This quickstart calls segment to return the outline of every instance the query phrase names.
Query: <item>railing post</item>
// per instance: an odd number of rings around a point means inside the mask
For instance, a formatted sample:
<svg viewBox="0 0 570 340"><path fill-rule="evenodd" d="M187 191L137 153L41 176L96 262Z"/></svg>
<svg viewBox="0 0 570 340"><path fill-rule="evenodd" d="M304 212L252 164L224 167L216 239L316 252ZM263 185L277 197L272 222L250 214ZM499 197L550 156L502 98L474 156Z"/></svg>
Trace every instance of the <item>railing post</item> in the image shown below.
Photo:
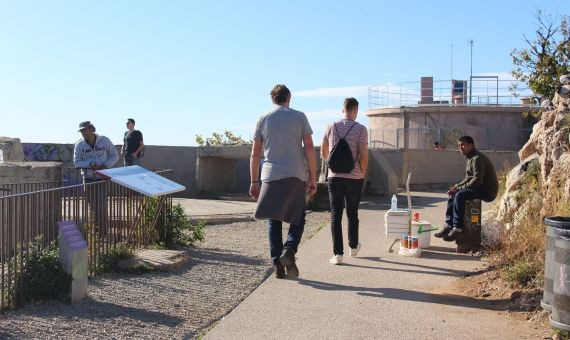
<svg viewBox="0 0 570 340"><path fill-rule="evenodd" d="M400 140L399 136L399 132L400 128L396 128L396 149L399 149L399 143L400 145L399 140Z"/></svg>

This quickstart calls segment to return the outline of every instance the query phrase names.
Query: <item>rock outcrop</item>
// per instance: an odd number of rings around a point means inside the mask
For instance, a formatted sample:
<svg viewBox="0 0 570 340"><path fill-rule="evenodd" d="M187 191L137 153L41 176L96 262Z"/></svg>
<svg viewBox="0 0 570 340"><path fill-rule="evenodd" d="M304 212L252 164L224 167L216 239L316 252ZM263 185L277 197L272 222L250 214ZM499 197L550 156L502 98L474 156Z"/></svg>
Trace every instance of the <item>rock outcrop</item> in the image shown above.
<svg viewBox="0 0 570 340"><path fill-rule="evenodd" d="M507 176L506 181L505 191L498 203L498 212L493 223L499 222L504 228L516 228L518 224L524 220L529 213L537 213L529 211L530 207L542 206L539 216L543 217L553 213L553 207L563 200L569 201L570 195L570 86L569 77L563 76L560 80L560 84L552 101L541 107L541 120L534 125L533 131L528 141L519 152L520 163L511 170ZM519 195L522 183L528 170L532 168L537 169L532 163L540 166L539 195L529 196Z"/></svg>

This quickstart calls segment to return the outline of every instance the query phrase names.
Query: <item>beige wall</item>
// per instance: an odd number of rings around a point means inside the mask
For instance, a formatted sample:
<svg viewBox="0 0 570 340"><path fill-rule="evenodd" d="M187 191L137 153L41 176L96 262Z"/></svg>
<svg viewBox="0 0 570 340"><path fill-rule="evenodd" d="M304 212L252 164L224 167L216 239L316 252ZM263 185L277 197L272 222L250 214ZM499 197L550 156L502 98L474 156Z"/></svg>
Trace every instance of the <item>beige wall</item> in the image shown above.
<svg viewBox="0 0 570 340"><path fill-rule="evenodd" d="M60 163L54 162L11 162L9 163L0 163L0 184L14 184L27 183L50 182L60 181L62 178L62 167Z"/></svg>
<svg viewBox="0 0 570 340"><path fill-rule="evenodd" d="M420 106L396 108L373 109L366 112L369 119L371 147L380 148L396 148L425 149L437 141L443 144L453 144L458 136L453 135L452 129L463 129L462 133L471 135L480 149L487 150L512 150L519 149L526 141L532 127L524 117L522 113L530 110L530 107L517 106L507 107L479 106ZM404 128L411 129L407 134L401 131L398 137L395 130ZM432 130L413 130L427 128Z"/></svg>
<svg viewBox="0 0 570 340"><path fill-rule="evenodd" d="M446 186L454 184L465 177L466 158L457 151L447 150L440 151L426 150L389 150L371 149L371 165L366 179L367 191L373 194L390 194L395 192L398 187L404 187L408 172L412 172L410 183L412 187L421 188L433 186ZM497 172L511 168L519 162L518 152L488 151L483 153L488 156L493 163Z"/></svg>

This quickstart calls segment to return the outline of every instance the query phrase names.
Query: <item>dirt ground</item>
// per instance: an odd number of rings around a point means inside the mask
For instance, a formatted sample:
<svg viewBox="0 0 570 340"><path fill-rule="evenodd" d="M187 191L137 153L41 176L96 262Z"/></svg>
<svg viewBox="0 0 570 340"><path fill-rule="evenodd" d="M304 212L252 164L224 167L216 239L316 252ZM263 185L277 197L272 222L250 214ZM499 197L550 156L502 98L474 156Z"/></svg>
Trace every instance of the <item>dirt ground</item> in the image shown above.
<svg viewBox="0 0 570 340"><path fill-rule="evenodd" d="M510 287L508 283L503 280L499 270L492 267L484 267L473 274L457 280L449 285L438 288L433 292L440 294L462 296L484 301L490 304L500 314L529 324L531 330L535 330L528 336L534 336L538 339L557 339L549 325L548 319L549 313L540 307L540 302L542 298L542 291L537 289L529 289Z"/></svg>

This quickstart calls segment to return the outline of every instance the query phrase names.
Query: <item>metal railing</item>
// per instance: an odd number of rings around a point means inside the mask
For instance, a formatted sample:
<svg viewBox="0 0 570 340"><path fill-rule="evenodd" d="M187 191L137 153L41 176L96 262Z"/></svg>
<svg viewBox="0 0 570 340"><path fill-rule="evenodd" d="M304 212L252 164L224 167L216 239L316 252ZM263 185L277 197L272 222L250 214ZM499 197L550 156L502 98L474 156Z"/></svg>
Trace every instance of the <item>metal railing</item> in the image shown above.
<svg viewBox="0 0 570 340"><path fill-rule="evenodd" d="M20 192L26 188L32 191L0 196L0 309L13 308L26 299L22 292L23 282L22 278L30 252L30 246L45 248L58 238L58 221L74 220L88 244L88 269L90 275L95 275L100 271L102 258L116 245L124 244L133 249L144 247L155 241L158 229L164 226L166 219L166 211L172 207L172 195L151 198L109 181L100 181L91 183L60 187L43 188L39 182L29 186L19 185ZM156 172L167 178L172 179L172 170ZM61 182L51 182L47 186Z"/></svg>
<svg viewBox="0 0 570 340"><path fill-rule="evenodd" d="M532 92L524 83L512 80L499 80L494 77L474 77L470 80L439 80L431 82L426 85L421 82L409 82L371 86L368 90L368 109L408 106L522 106L529 105L528 98L534 96Z"/></svg>
<svg viewBox="0 0 570 340"><path fill-rule="evenodd" d="M51 189L66 186L68 181L62 180L60 181L38 182L21 183L5 184L0 184L0 197L4 196L24 193Z"/></svg>
<svg viewBox="0 0 570 340"><path fill-rule="evenodd" d="M369 135L369 148L392 149L434 149L434 145L437 141L441 149L446 149L457 150L457 142L458 138L464 135L468 135L474 138L476 147L482 150L507 151L518 151L528 140L532 131L531 129L478 128L474 127L466 127L462 128L413 128L371 129Z"/></svg>

